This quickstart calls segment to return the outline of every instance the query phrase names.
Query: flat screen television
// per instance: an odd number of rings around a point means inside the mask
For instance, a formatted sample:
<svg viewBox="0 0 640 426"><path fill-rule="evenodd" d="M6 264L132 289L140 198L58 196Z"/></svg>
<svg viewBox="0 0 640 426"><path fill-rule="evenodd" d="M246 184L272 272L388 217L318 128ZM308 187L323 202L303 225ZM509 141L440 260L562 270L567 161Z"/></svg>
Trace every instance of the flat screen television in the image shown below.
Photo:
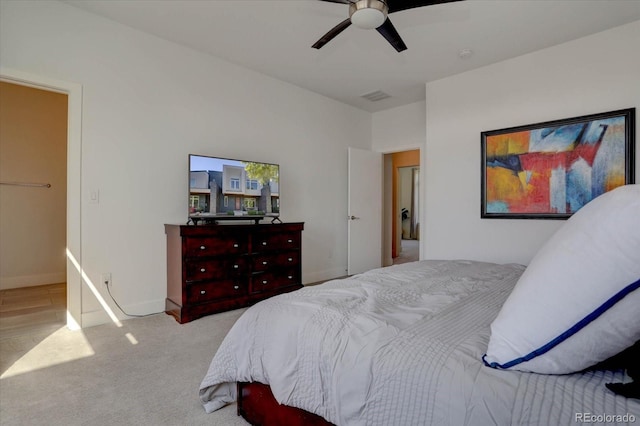
<svg viewBox="0 0 640 426"><path fill-rule="evenodd" d="M189 159L189 219L196 224L200 221L237 220L253 219L257 222L266 217L276 221L280 214L279 164L259 162L190 154Z"/></svg>

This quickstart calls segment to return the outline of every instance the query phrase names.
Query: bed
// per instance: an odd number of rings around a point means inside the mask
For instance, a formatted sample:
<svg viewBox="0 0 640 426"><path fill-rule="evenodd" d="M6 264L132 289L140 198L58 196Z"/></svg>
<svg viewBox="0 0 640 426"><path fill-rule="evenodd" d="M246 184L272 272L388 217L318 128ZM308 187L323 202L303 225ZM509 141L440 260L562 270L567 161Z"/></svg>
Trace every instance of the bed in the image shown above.
<svg viewBox="0 0 640 426"><path fill-rule="evenodd" d="M336 425L545 425L574 423L578 413L613 414L632 414L640 419L640 402L615 395L605 388L605 383L629 380L622 371L591 371L569 375L547 375L490 369L480 361L489 341L490 324L525 268L519 264L503 265L466 261L421 261L375 270L349 278L306 288L261 302L245 312L220 346L201 385L200 397L206 411L210 412L237 400L237 382L255 382L267 384L278 402L315 414Z"/></svg>
<svg viewBox="0 0 640 426"><path fill-rule="evenodd" d="M292 424L381 425L552 425L582 423L630 424L640 419L640 400L617 395L604 385L612 382L625 383L631 380L624 368L582 368L594 364L591 355L606 346L611 356L640 338L640 226L616 232L605 224L640 224L640 187L636 184L624 204L632 200L633 209L607 205L606 219L595 228L587 205L566 223L567 232L558 232L528 266L459 260L426 260L377 269L345 279L335 280L265 300L248 309L237 321L219 347L200 386L199 396L205 410L210 413L237 400L239 411L251 424ZM529 366L527 360L514 367L490 361L501 333L500 320L512 328L516 338L528 333L535 334L537 324L549 323L548 329L566 320L561 318L592 291L597 297L601 286L590 284L589 279L625 284L619 301L572 335L563 333L565 341L539 355ZM566 375L553 356L574 358L577 371ZM539 358L560 370L549 374L535 373ZM533 317L515 321L511 316L533 308L538 309ZM572 284L561 274L563 268L582 277ZM593 228L601 232L602 250L594 242ZM553 279L547 279L543 273L548 264L553 267ZM542 282L533 280L530 294L523 291L533 278L545 277ZM624 242L612 250L611 240L617 236ZM573 299L570 304L560 291L563 285ZM545 311L556 304L559 310L555 317ZM608 256L621 260L607 266ZM575 351L561 352L564 345ZM553 291L543 294L549 285Z"/></svg>

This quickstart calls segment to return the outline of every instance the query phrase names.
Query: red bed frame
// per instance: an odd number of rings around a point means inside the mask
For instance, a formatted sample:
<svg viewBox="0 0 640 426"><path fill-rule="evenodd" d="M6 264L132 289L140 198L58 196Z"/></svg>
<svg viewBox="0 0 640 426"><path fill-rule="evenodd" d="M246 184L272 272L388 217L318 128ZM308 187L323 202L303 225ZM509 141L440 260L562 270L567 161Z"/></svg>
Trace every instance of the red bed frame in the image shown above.
<svg viewBox="0 0 640 426"><path fill-rule="evenodd" d="M335 426L323 418L317 415L298 408L282 405L277 402L271 391L269 386L258 382L238 382L238 400L237 404L238 415L240 415L251 424L255 426Z"/></svg>

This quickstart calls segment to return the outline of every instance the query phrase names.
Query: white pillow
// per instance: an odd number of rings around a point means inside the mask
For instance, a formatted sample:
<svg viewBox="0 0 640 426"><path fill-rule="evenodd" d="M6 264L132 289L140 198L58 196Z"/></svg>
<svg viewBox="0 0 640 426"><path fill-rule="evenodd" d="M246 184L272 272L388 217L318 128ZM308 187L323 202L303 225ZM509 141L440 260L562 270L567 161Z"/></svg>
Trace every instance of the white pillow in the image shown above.
<svg viewBox="0 0 640 426"><path fill-rule="evenodd" d="M601 195L576 212L537 253L519 280L491 326L491 337L483 361L490 367L550 374L561 374L581 371L618 353L640 340L640 227L640 185L626 185Z"/></svg>

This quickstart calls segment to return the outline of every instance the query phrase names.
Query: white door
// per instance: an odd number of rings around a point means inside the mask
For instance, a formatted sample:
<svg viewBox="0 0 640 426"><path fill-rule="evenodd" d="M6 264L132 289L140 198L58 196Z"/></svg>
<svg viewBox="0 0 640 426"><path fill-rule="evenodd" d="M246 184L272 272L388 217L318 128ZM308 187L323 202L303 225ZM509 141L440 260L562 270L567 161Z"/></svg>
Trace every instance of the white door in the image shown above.
<svg viewBox="0 0 640 426"><path fill-rule="evenodd" d="M348 275L354 275L381 266L382 252L382 204L383 194L382 155L376 152L353 148L348 148Z"/></svg>

